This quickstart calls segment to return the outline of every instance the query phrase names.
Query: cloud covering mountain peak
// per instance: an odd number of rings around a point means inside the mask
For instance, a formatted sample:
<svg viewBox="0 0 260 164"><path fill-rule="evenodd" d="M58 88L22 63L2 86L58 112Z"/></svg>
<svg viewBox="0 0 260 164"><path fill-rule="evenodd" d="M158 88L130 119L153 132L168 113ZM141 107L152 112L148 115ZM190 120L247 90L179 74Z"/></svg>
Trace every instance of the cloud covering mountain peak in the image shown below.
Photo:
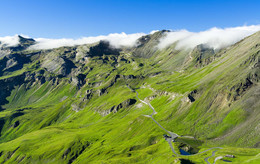
<svg viewBox="0 0 260 164"><path fill-rule="evenodd" d="M231 45L252 34L260 30L260 25L252 25L250 26L242 26L226 28L220 28L214 27L210 29L204 31L196 32L191 32L185 29L181 30L166 32L166 35L160 39L157 48L162 49L167 47L176 42L176 49L189 48L193 48L199 44L203 44L207 45L212 48L217 49L223 48ZM139 33L127 34L123 32L121 33L112 33L107 35L103 35L91 37L83 37L78 39L64 38L60 39L42 38L35 38L36 43L28 48L31 49L49 49L56 48L64 46L73 46L78 45L89 44L97 42L103 40L109 41L110 45L117 48L124 46L130 47L137 46L137 40L141 37L149 34ZM15 46L19 44L19 39L18 34L14 36L10 36L0 37L0 46L7 46L5 47ZM152 35L159 30L155 30L148 33ZM24 37L28 37L29 36L21 35Z"/></svg>
<svg viewBox="0 0 260 164"><path fill-rule="evenodd" d="M83 37L78 39L64 38L60 39L40 38L35 38L36 43L28 48L33 49L49 49L56 48L64 46L73 46L77 45L90 44L103 40L109 41L110 45L115 47L118 48L123 46L127 46L131 47L136 45L137 39L141 37L142 36L146 35L145 33L141 33L127 34L123 32L121 33L112 33L108 35L103 35L92 37ZM15 46L19 44L19 35L14 35L16 36L10 36L0 37L0 40L2 47L3 45L8 47Z"/></svg>
<svg viewBox="0 0 260 164"><path fill-rule="evenodd" d="M160 39L160 43L158 44L158 48L162 49L167 47L176 42L177 43L175 48L177 49L186 48L193 48L198 45L201 44L205 44L212 48L217 49L223 48L229 46L254 33L260 30L260 25L252 25L250 26L243 26L227 28L219 28L215 27L205 31L196 32L192 32L185 30L180 30L169 32L166 35L166 36Z"/></svg>

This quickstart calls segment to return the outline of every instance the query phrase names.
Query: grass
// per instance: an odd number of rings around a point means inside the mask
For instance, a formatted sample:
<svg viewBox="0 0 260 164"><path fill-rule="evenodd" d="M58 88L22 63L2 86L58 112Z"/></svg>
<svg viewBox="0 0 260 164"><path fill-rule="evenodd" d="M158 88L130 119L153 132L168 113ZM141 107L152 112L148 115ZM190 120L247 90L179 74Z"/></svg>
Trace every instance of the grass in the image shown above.
<svg viewBox="0 0 260 164"><path fill-rule="evenodd" d="M162 51L156 51L154 56L148 59L131 57L131 53L120 53L129 62L117 61L117 57L110 55L107 60L96 57L90 58L88 62L82 63L73 60L73 51L69 47L57 49L51 54L66 57L73 61L78 68L78 72L61 78L54 74L47 71L40 76L53 78L42 84L40 82L28 83L14 87L7 99L8 103L2 106L6 109L0 112L0 118L2 122L0 141L0 162L11 163L65 163L180 163L180 158L189 160L195 163L204 163L204 158L211 156L213 149L201 154L190 156L173 157L170 147L163 137L164 131L157 126L151 119L143 116L153 112L146 104L141 106L139 101L133 105L122 108L117 112L102 116L100 112L110 110L112 106L116 106L128 99L136 99L136 94L126 87L127 84L138 91L140 99L150 102L158 113L154 117L163 127L180 135L194 136L199 140L191 140L180 138L176 144L184 143L196 148L201 152L212 147L220 146L224 148L217 151L216 156L223 156L227 154L235 155L235 159L228 159L235 163L258 163L260 159L260 150L255 146L259 139L258 132L259 114L256 91L260 84L254 82L253 86L240 95L238 100L231 99L237 92L232 92L232 88L241 86L248 74L252 72L251 63L246 60L251 56L256 53L257 49L250 49L255 43L250 40L231 47L225 53L221 52L210 64L200 68L190 67L186 61L188 57L188 50L178 51L174 50L174 45ZM38 74L39 68L44 56L32 57L33 63L26 66L21 70L17 70ZM80 73L86 75L86 83L81 86L77 86L71 82L71 78ZM16 76L21 73L14 72L11 74L0 78L4 79ZM188 96L194 90L198 91L192 95L196 101L190 102ZM80 108L79 112L72 110L74 105ZM100 90L104 90L104 94L98 95ZM70 52L67 57L65 51ZM210 158L211 163L215 158ZM218 163L224 163L221 159ZM134 74L134 78L129 77ZM231 98L227 97L231 93ZM87 93L91 94L88 98ZM19 125L15 126L18 121ZM77 51L81 51L80 47Z"/></svg>

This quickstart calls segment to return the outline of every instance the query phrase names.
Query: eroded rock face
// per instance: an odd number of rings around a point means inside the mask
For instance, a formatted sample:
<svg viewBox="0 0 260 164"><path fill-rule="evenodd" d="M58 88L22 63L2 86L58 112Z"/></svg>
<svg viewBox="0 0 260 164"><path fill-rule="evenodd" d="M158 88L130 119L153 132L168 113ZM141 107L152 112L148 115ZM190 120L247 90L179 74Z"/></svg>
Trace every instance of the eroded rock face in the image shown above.
<svg viewBox="0 0 260 164"><path fill-rule="evenodd" d="M52 57L52 55L48 55L50 56L46 57L42 64L42 67L46 68L49 72L55 73L57 70L57 72L60 71L61 67L65 62L61 57L56 56Z"/></svg>
<svg viewBox="0 0 260 164"><path fill-rule="evenodd" d="M85 45L81 46L80 46L77 48L75 58L76 62L78 62L85 63L83 62L88 63L89 59L88 59L87 55L89 52L89 47Z"/></svg>
<svg viewBox="0 0 260 164"><path fill-rule="evenodd" d="M126 100L121 103L117 105L112 107L110 110L110 112L116 113L117 112L121 109L124 108L126 108L136 103L136 100L134 99L129 99L127 100Z"/></svg>
<svg viewBox="0 0 260 164"><path fill-rule="evenodd" d="M65 57L57 56L58 55L54 53L50 53L50 54L46 56L41 66L44 68L45 68L50 72L58 75L65 76L71 73L72 69L72 68L76 68L75 64L71 61Z"/></svg>
<svg viewBox="0 0 260 164"><path fill-rule="evenodd" d="M71 80L73 84L79 87L83 86L86 82L86 75L79 73L81 74L75 75L77 76L73 75L71 78Z"/></svg>
<svg viewBox="0 0 260 164"><path fill-rule="evenodd" d="M11 52L12 51L8 49L6 50L2 48L1 47L0 45L0 58L1 58L10 54ZM1 43L0 42L0 44L1 44Z"/></svg>
<svg viewBox="0 0 260 164"><path fill-rule="evenodd" d="M161 31L156 32L153 34L147 35L142 37L138 39L137 44L138 46L134 49L133 54L135 57L148 58L152 57L155 53L158 50L154 47L156 47L160 41L161 38L165 36L167 32L170 32L167 30L163 30Z"/></svg>
<svg viewBox="0 0 260 164"><path fill-rule="evenodd" d="M213 61L213 60L212 56L213 57L215 53L214 49L208 47L208 46L202 44L197 46L196 46L191 53L191 57L193 58L195 59L193 59L195 63L195 67L199 67L207 65Z"/></svg>
<svg viewBox="0 0 260 164"><path fill-rule="evenodd" d="M23 68L24 64L26 64L30 62L31 62L30 58L25 56L26 55L22 55L18 53L11 53L13 54L9 54L2 58L4 59L0 60L0 76L5 74L7 72L13 72L19 70Z"/></svg>
<svg viewBox="0 0 260 164"><path fill-rule="evenodd" d="M76 112L80 111L81 109L78 105L74 104L72 104L71 107L72 110Z"/></svg>
<svg viewBox="0 0 260 164"><path fill-rule="evenodd" d="M97 112L99 113L103 116L105 116L113 112L113 113L117 113L120 109L131 107L130 106L135 104L136 102L136 100L134 99L128 99L124 101L119 104L112 107L108 110L100 111Z"/></svg>
<svg viewBox="0 0 260 164"><path fill-rule="evenodd" d="M90 90L86 90L86 92L84 93L86 93L83 99L83 101L85 101L90 100L93 95L93 91L91 88Z"/></svg>
<svg viewBox="0 0 260 164"><path fill-rule="evenodd" d="M6 63L6 68L5 69L11 68L12 67L18 64L17 61L14 60L14 58L9 59Z"/></svg>
<svg viewBox="0 0 260 164"><path fill-rule="evenodd" d="M253 83L249 78L247 78L242 82L233 86L230 90L230 92L228 96L228 100L236 101L236 100L240 99L240 98L246 91L252 87Z"/></svg>
<svg viewBox="0 0 260 164"><path fill-rule="evenodd" d="M97 96L102 96L103 94L107 93L107 90L104 88L100 89L99 89L95 92L99 95Z"/></svg>

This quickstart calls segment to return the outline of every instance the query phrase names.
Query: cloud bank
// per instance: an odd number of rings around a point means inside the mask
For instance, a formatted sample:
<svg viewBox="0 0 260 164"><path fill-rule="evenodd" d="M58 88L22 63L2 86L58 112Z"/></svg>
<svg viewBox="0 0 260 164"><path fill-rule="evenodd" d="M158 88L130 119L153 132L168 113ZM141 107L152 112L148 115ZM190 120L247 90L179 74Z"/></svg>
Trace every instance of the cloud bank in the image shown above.
<svg viewBox="0 0 260 164"><path fill-rule="evenodd" d="M19 40L18 35L14 35L16 36L10 36L0 37L0 47L3 46L10 47L11 46L15 46L19 44Z"/></svg>
<svg viewBox="0 0 260 164"><path fill-rule="evenodd" d="M89 44L97 42L101 40L105 40L110 42L111 46L114 46L115 48L119 48L123 46L127 46L131 47L136 45L137 43L137 39L144 35L146 35L145 33L141 33L127 34L123 32L121 33L114 33L107 35L103 35L92 37L84 37L77 39L73 39L67 38L59 39L39 38L33 38L36 42L36 44L32 46L28 47L31 49L49 49L56 48L64 46L73 46L78 45ZM3 46L7 47L19 45L19 40L18 35L14 35L16 36L12 36L0 37L0 47ZM30 38L27 36L23 35L21 36L25 37Z"/></svg>
<svg viewBox="0 0 260 164"><path fill-rule="evenodd" d="M217 49L223 48L233 44L250 35L260 30L260 25L253 25L249 26L244 26L228 28L217 28L215 27L205 31L197 32L191 32L186 30L182 30L167 32L165 37L161 38L159 43L157 47L161 49L165 48L176 42L176 49L187 48L193 48L200 44L205 44L212 48ZM71 39L67 38L59 39L36 38L36 44L28 48L31 49L49 49L56 48L64 46L73 46L78 45L89 44L97 42L101 40L109 41L111 45L117 48L124 46L132 47L137 45L137 39L147 34L143 33L139 33L127 34L123 32L121 33L114 33L107 35L103 35L92 37L84 37L77 39ZM0 37L0 48L3 46L15 46L19 44L19 40L18 35L12 36ZM148 34L153 34L159 30L154 30ZM21 35L27 37L29 36Z"/></svg>
<svg viewBox="0 0 260 164"><path fill-rule="evenodd" d="M41 38L37 38L35 39L37 43L29 48L34 49L49 49L56 48L64 46L73 46L78 45L89 44L97 42L101 40L105 40L110 42L111 45L117 48L124 46L134 46L136 43L137 39L144 35L145 35L145 33L141 33L127 34L123 32L121 33L114 33L107 35L102 35L94 37L83 37L79 39L53 39Z"/></svg>
<svg viewBox="0 0 260 164"><path fill-rule="evenodd" d="M165 37L161 39L159 45L158 43L158 48L162 49L176 42L176 49L187 48L193 48L198 45L201 44L205 44L212 48L217 49L223 48L231 45L252 34L260 30L260 25L253 25L249 26L244 26L228 28L217 28L215 27L205 31L197 32L192 32L185 30L174 31L172 32L167 33Z"/></svg>

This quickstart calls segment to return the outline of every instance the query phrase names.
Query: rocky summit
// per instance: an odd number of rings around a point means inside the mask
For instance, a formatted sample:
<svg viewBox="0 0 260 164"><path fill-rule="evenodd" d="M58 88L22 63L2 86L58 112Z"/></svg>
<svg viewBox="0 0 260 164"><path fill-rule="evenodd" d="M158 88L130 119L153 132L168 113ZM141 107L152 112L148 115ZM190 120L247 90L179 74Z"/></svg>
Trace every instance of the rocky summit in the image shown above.
<svg viewBox="0 0 260 164"><path fill-rule="evenodd" d="M260 64L260 31L230 46L216 49L202 43L192 48L177 47L177 41L163 48L158 48L159 40L171 31L163 30L138 38L136 46L127 46L115 47L105 40L90 44L61 47L52 49L38 49L30 47L38 43L34 39L17 36L19 43L12 47L0 42L0 163L103 163L223 163L228 162L250 164L260 162Z"/></svg>

